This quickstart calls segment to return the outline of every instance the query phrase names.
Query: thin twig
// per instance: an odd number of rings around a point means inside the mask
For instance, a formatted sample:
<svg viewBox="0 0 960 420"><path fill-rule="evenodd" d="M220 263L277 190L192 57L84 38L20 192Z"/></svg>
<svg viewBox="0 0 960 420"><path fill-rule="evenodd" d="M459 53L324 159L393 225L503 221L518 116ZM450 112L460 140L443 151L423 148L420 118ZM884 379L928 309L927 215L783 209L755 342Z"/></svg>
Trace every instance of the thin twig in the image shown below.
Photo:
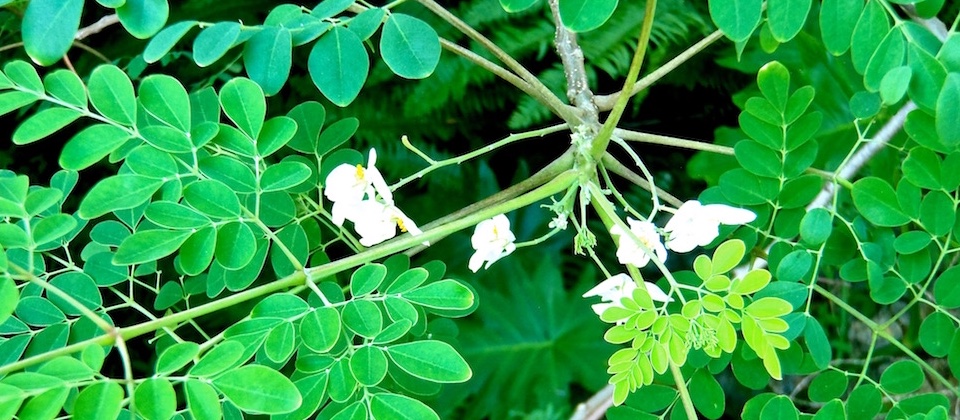
<svg viewBox="0 0 960 420"><path fill-rule="evenodd" d="M681 206L683 202L663 189L650 184L648 180L634 172L608 153L601 158L601 162L607 169L648 191L651 191L651 188L656 188L655 194L659 196L664 201L675 207Z"/></svg>
<svg viewBox="0 0 960 420"><path fill-rule="evenodd" d="M734 155L734 148L694 140L690 140L648 133L619 129L614 129L614 136L625 140L670 146L694 150L706 151L726 155Z"/></svg>
<svg viewBox="0 0 960 420"><path fill-rule="evenodd" d="M492 62L468 49L461 46L448 40L441 38L441 46L446 49L468 60L492 73L533 97L533 94L531 85L510 71Z"/></svg>
<svg viewBox="0 0 960 420"><path fill-rule="evenodd" d="M114 24L119 23L119 19L117 14L111 14L101 18L100 20L86 27L79 29L75 35L73 40L82 40L90 36L100 32L104 29Z"/></svg>

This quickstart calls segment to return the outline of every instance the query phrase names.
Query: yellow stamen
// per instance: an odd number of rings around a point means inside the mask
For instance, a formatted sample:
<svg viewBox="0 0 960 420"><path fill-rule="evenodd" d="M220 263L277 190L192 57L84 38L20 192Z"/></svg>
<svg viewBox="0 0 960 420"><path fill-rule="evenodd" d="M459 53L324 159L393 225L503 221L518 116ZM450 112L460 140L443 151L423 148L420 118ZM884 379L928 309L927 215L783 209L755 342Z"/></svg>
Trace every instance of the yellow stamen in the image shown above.
<svg viewBox="0 0 960 420"><path fill-rule="evenodd" d="M397 217L394 217L394 220L397 224L401 232L407 232L407 228L406 228L402 219Z"/></svg>
<svg viewBox="0 0 960 420"><path fill-rule="evenodd" d="M358 181L364 179L365 174L363 166L361 164L357 164L356 167L356 171L355 176Z"/></svg>

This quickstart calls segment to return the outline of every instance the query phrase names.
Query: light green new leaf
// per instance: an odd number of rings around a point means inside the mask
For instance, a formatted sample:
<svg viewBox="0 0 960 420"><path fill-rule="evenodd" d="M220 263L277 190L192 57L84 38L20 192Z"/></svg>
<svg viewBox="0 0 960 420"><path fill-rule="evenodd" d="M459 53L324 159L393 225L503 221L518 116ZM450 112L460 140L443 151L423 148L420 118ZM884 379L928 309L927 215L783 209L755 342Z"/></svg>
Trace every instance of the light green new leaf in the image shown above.
<svg viewBox="0 0 960 420"><path fill-rule="evenodd" d="M167 0L126 0L123 5L117 8L116 11L120 22L130 34L139 39L145 39L152 36L162 29L166 22L169 15L169 6Z"/></svg>
<svg viewBox="0 0 960 420"><path fill-rule="evenodd" d="M324 353L332 349L340 337L341 325L340 313L335 309L331 307L321 307L305 315L300 322L300 334L305 346L317 353Z"/></svg>
<svg viewBox="0 0 960 420"><path fill-rule="evenodd" d="M280 414L292 411L301 405L302 399L295 385L285 376L270 368L259 365L250 365L232 370L213 380L213 385L241 410L266 414Z"/></svg>
<svg viewBox="0 0 960 420"><path fill-rule="evenodd" d="M709 9L710 15L713 21L717 26L727 37L736 42L742 42L748 39L760 22L762 7L762 0L709 0Z"/></svg>
<svg viewBox="0 0 960 420"><path fill-rule="evenodd" d="M186 397L188 410L195 420L218 420L222 418L222 413L219 395L215 389L207 383L192 379L184 382L184 392Z"/></svg>
<svg viewBox="0 0 960 420"><path fill-rule="evenodd" d="M387 418L401 420L428 420L435 419L439 420L439 416L430 407L418 400L402 395L386 393L377 393L371 398L370 405L371 414L376 418Z"/></svg>
<svg viewBox="0 0 960 420"><path fill-rule="evenodd" d="M82 113L73 109L56 107L46 109L38 112L30 117L19 126L14 132L12 138L13 143L19 145L28 144L47 137L81 117Z"/></svg>
<svg viewBox="0 0 960 420"><path fill-rule="evenodd" d="M561 20L565 27L574 32L585 32L598 28L608 20L618 5L618 0L559 0L559 12Z"/></svg>
<svg viewBox="0 0 960 420"><path fill-rule="evenodd" d="M860 16L863 5L863 0L823 0L820 9L820 21L821 37L826 48L834 55L841 55L850 48L853 31Z"/></svg>
<svg viewBox="0 0 960 420"><path fill-rule="evenodd" d="M435 69L439 60L441 49L439 38L435 30L428 24L419 19L406 15L392 12L383 26L381 34L380 50L381 56L390 69L399 76L410 79L422 79L428 77Z"/></svg>
<svg viewBox="0 0 960 420"><path fill-rule="evenodd" d="M957 129L957 122L960 121L960 74L956 73L950 73L947 77L940 92L936 102L936 130L940 137L942 143L947 145L953 147L960 143L960 130Z"/></svg>
<svg viewBox="0 0 960 420"><path fill-rule="evenodd" d="M7 92L0 94L0 117L10 112L31 104L35 102L38 98L35 94L26 92L17 91Z"/></svg>
<svg viewBox="0 0 960 420"><path fill-rule="evenodd" d="M229 49L233 47L240 36L241 30L241 25L236 22L220 22L203 29L195 39L193 44L194 60L198 66L203 67L209 66L221 58Z"/></svg>
<svg viewBox="0 0 960 420"><path fill-rule="evenodd" d="M286 28L265 26L246 43L244 47L243 57L244 67L249 77L259 85L267 96L276 95L285 84L289 76L292 63L292 39L290 31Z"/></svg>
<svg viewBox="0 0 960 420"><path fill-rule="evenodd" d="M121 409L121 405L124 395L123 387L115 382L98 382L86 387L78 394L74 405L73 414L74 418L81 419L118 418Z"/></svg>
<svg viewBox="0 0 960 420"><path fill-rule="evenodd" d="M811 0L768 0L767 5L767 16L769 27L774 38L781 43L787 42L794 38L804 26L811 7Z"/></svg>
<svg viewBox="0 0 960 420"><path fill-rule="evenodd" d="M334 27L331 31L323 35L314 45L308 59L308 69L312 80L322 94L335 104L342 107L349 105L358 95L367 77L369 70L369 57L361 40L354 32L342 27Z"/></svg>
<svg viewBox="0 0 960 420"><path fill-rule="evenodd" d="M23 18L21 30L25 50L30 57L41 65L50 65L61 59L69 49L73 42L74 36L79 28L84 0L32 0L27 5Z"/></svg>
<svg viewBox="0 0 960 420"><path fill-rule="evenodd" d="M148 420L166 420L171 418L176 410L177 401L174 389L170 381L164 378L152 378L140 383L136 388L131 405L135 407L136 412Z"/></svg>
<svg viewBox="0 0 960 420"><path fill-rule="evenodd" d="M156 118L185 133L190 131L190 102L186 91L180 82L171 76L163 75L153 75L145 77L139 86L139 100L146 111Z"/></svg>
<svg viewBox="0 0 960 420"><path fill-rule="evenodd" d="M905 224L911 220L902 211L898 202L896 194L890 184L880 178L872 177L866 177L854 183L852 194L855 207L861 212L866 219L878 226L893 227Z"/></svg>
<svg viewBox="0 0 960 420"><path fill-rule="evenodd" d="M73 170L83 170L104 158L122 145L133 136L127 131L113 125L103 124L98 124L86 128L70 139L64 147L60 156L59 163L62 168Z"/></svg>
<svg viewBox="0 0 960 420"><path fill-rule="evenodd" d="M233 78L220 89L220 103L225 114L234 122L236 126L248 136L254 140L258 137L264 122L266 111L266 105L264 95L259 85L249 79L241 78Z"/></svg>
<svg viewBox="0 0 960 420"><path fill-rule="evenodd" d="M25 231L20 227L14 224L0 224L0 246L6 249L19 248L25 248L29 246L29 239Z"/></svg>
<svg viewBox="0 0 960 420"><path fill-rule="evenodd" d="M44 77L44 86L48 94L69 104L83 109L87 109L87 97L86 88L83 83L77 75L69 70L62 69L52 72Z"/></svg>
<svg viewBox="0 0 960 420"><path fill-rule="evenodd" d="M455 280L448 279L432 283L427 285L402 294L401 297L413 303L423 306L436 309L457 310L461 310L469 308L474 304L474 298L473 293L465 286Z"/></svg>
<svg viewBox="0 0 960 420"><path fill-rule="evenodd" d="M145 48L143 54L143 59L148 63L153 63L159 60L169 52L179 40L189 32L193 27L197 26L198 21L188 20L171 25L165 28L152 38Z"/></svg>
<svg viewBox="0 0 960 420"><path fill-rule="evenodd" d="M133 86L130 80L124 72L116 66L107 64L96 67L90 75L89 85L90 100L94 107L98 111L105 117L121 124L129 126L135 124L137 107Z"/></svg>
<svg viewBox="0 0 960 420"><path fill-rule="evenodd" d="M106 178L97 183L84 198L80 205L78 214L82 219L92 219L113 211L133 208L147 201L163 185L162 181L138 175L128 174L122 174Z"/></svg>
<svg viewBox="0 0 960 420"><path fill-rule="evenodd" d="M458 383L467 381L472 375L472 371L465 361L452 346L444 342L433 340L425 340L401 344L388 347L387 352L393 362L404 371L418 378L437 383Z"/></svg>
<svg viewBox="0 0 960 420"><path fill-rule="evenodd" d="M113 258L113 263L117 265L131 265L154 261L169 255L178 250L190 235L190 231L149 230L137 232L125 239L121 244Z"/></svg>
<svg viewBox="0 0 960 420"><path fill-rule="evenodd" d="M228 187L224 183L214 180L202 180L192 183L184 188L183 194L185 202L198 211L209 217L216 218L229 218L234 217L240 214L240 204L237 195Z"/></svg>

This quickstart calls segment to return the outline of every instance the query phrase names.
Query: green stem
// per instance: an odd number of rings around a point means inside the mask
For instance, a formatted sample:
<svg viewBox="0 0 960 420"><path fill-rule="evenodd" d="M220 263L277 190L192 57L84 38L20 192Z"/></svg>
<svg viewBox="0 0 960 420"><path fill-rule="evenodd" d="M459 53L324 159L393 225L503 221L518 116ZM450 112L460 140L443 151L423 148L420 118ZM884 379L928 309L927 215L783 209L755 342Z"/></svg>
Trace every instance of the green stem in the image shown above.
<svg viewBox="0 0 960 420"><path fill-rule="evenodd" d="M700 141L683 139L673 137L633 131L621 129L615 129L613 135L628 141L632 141L669 146L693 150L697 150L711 152L726 155L734 155L734 149L730 147L712 144Z"/></svg>
<svg viewBox="0 0 960 420"><path fill-rule="evenodd" d="M678 391L687 419L696 419L698 418L690 395L686 385L686 381L682 374L679 367L669 360L668 364Z"/></svg>
<svg viewBox="0 0 960 420"><path fill-rule="evenodd" d="M637 79L643 62L651 31L656 7L657 0L647 0L645 12L637 47L626 78L622 92L632 92L631 88ZM627 94L620 94L599 132L594 139L589 153L595 160L599 160L609 143L612 134L622 115L631 96Z"/></svg>

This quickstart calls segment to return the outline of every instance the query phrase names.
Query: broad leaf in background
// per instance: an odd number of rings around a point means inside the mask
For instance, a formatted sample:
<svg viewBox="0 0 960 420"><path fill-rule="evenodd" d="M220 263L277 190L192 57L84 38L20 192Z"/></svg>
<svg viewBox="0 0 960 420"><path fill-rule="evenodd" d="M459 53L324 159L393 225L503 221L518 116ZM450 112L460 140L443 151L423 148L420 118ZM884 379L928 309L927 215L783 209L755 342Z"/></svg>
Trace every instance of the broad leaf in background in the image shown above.
<svg viewBox="0 0 960 420"><path fill-rule="evenodd" d="M354 32L342 27L337 27L322 36L315 44L309 56L308 67L313 82L324 96L336 105L343 107L348 105L357 97L367 77L369 70L369 57L361 40Z"/></svg>
<svg viewBox="0 0 960 420"><path fill-rule="evenodd" d="M24 47L28 55L40 65L49 65L61 59L73 43L74 36L79 28L84 2L83 0L34 0L29 2L23 18L22 30Z"/></svg>

